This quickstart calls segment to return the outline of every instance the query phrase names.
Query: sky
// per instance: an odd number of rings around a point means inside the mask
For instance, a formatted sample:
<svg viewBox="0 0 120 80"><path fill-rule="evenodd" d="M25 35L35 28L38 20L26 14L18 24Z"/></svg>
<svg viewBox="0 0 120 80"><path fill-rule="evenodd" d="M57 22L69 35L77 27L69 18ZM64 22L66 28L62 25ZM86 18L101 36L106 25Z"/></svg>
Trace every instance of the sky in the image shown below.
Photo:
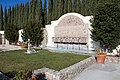
<svg viewBox="0 0 120 80"><path fill-rule="evenodd" d="M0 4L2 4L3 9L6 5L7 9L10 5L11 7L16 5L18 2L18 4L23 3L25 3L31 0L0 0ZM45 0L41 0L43 1Z"/></svg>
<svg viewBox="0 0 120 80"><path fill-rule="evenodd" d="M31 1L29 0L0 0L0 4L2 4L3 9L6 5L7 9L9 6L15 6L18 2L18 4L22 3L26 3L27 1Z"/></svg>

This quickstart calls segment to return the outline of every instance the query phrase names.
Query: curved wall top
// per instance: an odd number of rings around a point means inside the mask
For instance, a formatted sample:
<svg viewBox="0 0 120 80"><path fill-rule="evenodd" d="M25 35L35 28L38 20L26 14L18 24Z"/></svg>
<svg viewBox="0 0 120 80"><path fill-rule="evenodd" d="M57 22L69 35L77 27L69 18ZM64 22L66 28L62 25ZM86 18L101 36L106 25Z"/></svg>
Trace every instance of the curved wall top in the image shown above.
<svg viewBox="0 0 120 80"><path fill-rule="evenodd" d="M56 21L55 20L55 24L57 21L57 23L54 29L55 35L55 37L78 37L78 38L82 37L86 37L87 39L88 35L88 26L87 22L86 24L87 20L85 20L85 17L77 13L68 13L62 16Z"/></svg>

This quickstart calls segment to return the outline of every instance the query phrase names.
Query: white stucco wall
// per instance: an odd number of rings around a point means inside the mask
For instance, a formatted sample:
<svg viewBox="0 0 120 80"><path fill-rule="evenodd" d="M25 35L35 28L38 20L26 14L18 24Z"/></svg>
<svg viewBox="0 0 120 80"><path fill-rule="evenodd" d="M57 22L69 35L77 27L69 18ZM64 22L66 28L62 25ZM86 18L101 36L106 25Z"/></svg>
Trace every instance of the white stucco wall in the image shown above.
<svg viewBox="0 0 120 80"><path fill-rule="evenodd" d="M46 46L49 47L54 47L54 42L52 41L52 37L54 37L54 26L50 25L46 25L46 29L48 36L47 35L48 40L47 38L48 41Z"/></svg>
<svg viewBox="0 0 120 80"><path fill-rule="evenodd" d="M4 34L4 31L0 31L0 34Z"/></svg>
<svg viewBox="0 0 120 80"><path fill-rule="evenodd" d="M99 43L95 42L92 40L90 34L91 34L90 30L93 28L89 25L92 24L90 22L90 18L91 20L92 16L85 16L85 17L80 14L76 13L68 13L66 14L65 14L59 18L59 19L55 21L51 21L51 24L50 25L46 25L46 28L48 36L48 42L46 46L53 47L54 47L54 42L52 41L52 37L55 37L54 30L54 29L64 17L71 15L77 16L78 17L83 20L83 21L87 26L88 24L88 37L89 35L87 43L89 51L90 50L94 50L95 47L99 47L98 46Z"/></svg>
<svg viewBox="0 0 120 80"><path fill-rule="evenodd" d="M2 34L2 45L9 45L9 42L6 38L5 40L4 31L0 31L0 34Z"/></svg>
<svg viewBox="0 0 120 80"><path fill-rule="evenodd" d="M22 36L22 34L23 30L21 30L23 29L19 30L19 36L18 41L22 42L23 40L21 36Z"/></svg>

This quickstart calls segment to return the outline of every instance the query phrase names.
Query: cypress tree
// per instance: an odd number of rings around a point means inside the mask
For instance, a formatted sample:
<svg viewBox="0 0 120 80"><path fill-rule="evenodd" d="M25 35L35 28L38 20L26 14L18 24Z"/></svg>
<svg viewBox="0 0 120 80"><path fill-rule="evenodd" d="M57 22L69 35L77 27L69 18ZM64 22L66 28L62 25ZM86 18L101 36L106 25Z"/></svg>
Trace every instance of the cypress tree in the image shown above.
<svg viewBox="0 0 120 80"><path fill-rule="evenodd" d="M72 12L72 0L68 0L68 12Z"/></svg>
<svg viewBox="0 0 120 80"><path fill-rule="evenodd" d="M68 13L68 0L64 0L64 14Z"/></svg>
<svg viewBox="0 0 120 80"><path fill-rule="evenodd" d="M6 24L7 26L7 10L5 6L4 11L4 29Z"/></svg>
<svg viewBox="0 0 120 80"><path fill-rule="evenodd" d="M50 24L52 20L53 7L53 0L48 0L48 17L47 21L49 22L46 23Z"/></svg>
<svg viewBox="0 0 120 80"><path fill-rule="evenodd" d="M8 24L11 24L11 7L9 5L8 14Z"/></svg>
<svg viewBox="0 0 120 80"><path fill-rule="evenodd" d="M43 39L43 28L42 30L43 26L43 22L42 11L42 1L40 0L38 0L36 1L37 5L36 3L36 8L34 8L35 12L35 16L34 14L35 18L35 21L32 17L31 21L28 21L27 25L26 23L23 29L22 38L23 36L24 41L27 41L27 39L30 39L34 45L38 46L40 43L41 45L41 43ZM32 5L31 7L32 10ZM32 2L30 3L32 4ZM33 15L32 13L31 15Z"/></svg>
<svg viewBox="0 0 120 80"><path fill-rule="evenodd" d="M76 0L74 3L74 11L78 13L81 13L81 4L80 0Z"/></svg>
<svg viewBox="0 0 120 80"><path fill-rule="evenodd" d="M94 14L93 13L97 4L98 4L98 0L90 0L90 4L89 5L90 9L89 10L90 16Z"/></svg>
<svg viewBox="0 0 120 80"><path fill-rule="evenodd" d="M87 16L88 16L91 14L89 13L90 11L89 12L90 8L89 9L90 5L89 7L90 0L85 0L85 11L84 15Z"/></svg>
<svg viewBox="0 0 120 80"><path fill-rule="evenodd" d="M44 23L46 26L47 22L47 8L46 3L47 5L46 0L44 0Z"/></svg>
<svg viewBox="0 0 120 80"><path fill-rule="evenodd" d="M17 9L18 7L18 24L17 22L18 26L18 29L21 29L21 15L22 11L21 13L21 7L18 5Z"/></svg>
<svg viewBox="0 0 120 80"><path fill-rule="evenodd" d="M54 0L53 8L52 19L53 20L57 20L57 19L60 14L60 7L59 9L60 0Z"/></svg>
<svg viewBox="0 0 120 80"><path fill-rule="evenodd" d="M15 18L16 22L17 28L19 28L19 17L20 13L19 12L19 7L17 3L16 8L16 20Z"/></svg>
<svg viewBox="0 0 120 80"><path fill-rule="evenodd" d="M33 6L34 0L31 0L30 2L29 15L29 21L32 21L33 19Z"/></svg>
<svg viewBox="0 0 120 80"><path fill-rule="evenodd" d="M11 23L13 26L14 22L14 7L12 7L11 14Z"/></svg>
<svg viewBox="0 0 120 80"><path fill-rule="evenodd" d="M15 26L17 26L17 22L16 24L17 20L16 16L17 18L16 11L17 13L16 9L17 7L15 5L14 10L14 22L13 22Z"/></svg>
<svg viewBox="0 0 120 80"><path fill-rule="evenodd" d="M0 30L3 30L3 9L1 4L0 7Z"/></svg>
<svg viewBox="0 0 120 80"><path fill-rule="evenodd" d="M42 9L41 5L41 1L37 0L36 8L35 15L36 13L35 18L37 22L40 22L40 18L42 17L42 13L41 9Z"/></svg>
<svg viewBox="0 0 120 80"><path fill-rule="evenodd" d="M64 5L64 0L59 0L59 4L58 11L59 9L58 14L58 18L57 19L61 17L64 13L64 8L63 3Z"/></svg>
<svg viewBox="0 0 120 80"><path fill-rule="evenodd" d="M20 16L19 14L20 21L19 24L20 28L19 26L20 29L23 28L23 24L24 12L24 4L22 2L19 7Z"/></svg>
<svg viewBox="0 0 120 80"><path fill-rule="evenodd" d="M25 5L24 14L24 24L27 24L28 23L29 15L29 3L28 1Z"/></svg>

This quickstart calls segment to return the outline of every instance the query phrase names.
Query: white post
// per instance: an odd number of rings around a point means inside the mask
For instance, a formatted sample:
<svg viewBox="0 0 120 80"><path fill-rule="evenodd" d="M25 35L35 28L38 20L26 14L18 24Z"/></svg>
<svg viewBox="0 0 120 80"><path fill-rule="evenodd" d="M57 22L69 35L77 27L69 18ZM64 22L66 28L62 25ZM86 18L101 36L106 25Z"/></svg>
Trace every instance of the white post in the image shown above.
<svg viewBox="0 0 120 80"><path fill-rule="evenodd" d="M30 39L28 39L28 49L29 51L31 47L30 46Z"/></svg>
<svg viewBox="0 0 120 80"><path fill-rule="evenodd" d="M5 46L5 43L4 34L2 34L2 45Z"/></svg>

